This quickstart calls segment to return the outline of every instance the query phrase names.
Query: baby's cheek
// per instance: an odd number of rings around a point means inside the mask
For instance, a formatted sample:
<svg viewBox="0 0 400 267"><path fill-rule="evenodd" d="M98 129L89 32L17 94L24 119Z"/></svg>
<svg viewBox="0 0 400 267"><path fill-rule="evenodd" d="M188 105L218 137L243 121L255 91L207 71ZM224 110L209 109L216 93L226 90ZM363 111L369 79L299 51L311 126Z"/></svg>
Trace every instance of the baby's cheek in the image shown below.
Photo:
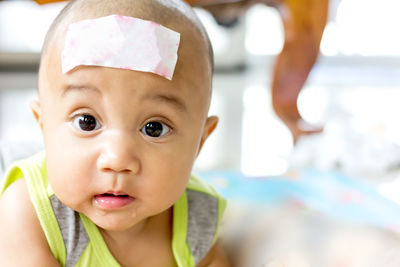
<svg viewBox="0 0 400 267"><path fill-rule="evenodd" d="M151 183L147 183L146 187L141 190L140 194L144 197L151 203L155 205L162 205L164 209L172 205L177 201L184 191L186 187L187 183L187 179L183 176L180 180L176 175L175 177L166 175L167 176L158 176L162 178Z"/></svg>
<svg viewBox="0 0 400 267"><path fill-rule="evenodd" d="M79 174L79 168L73 168L74 165L67 161L67 159L60 157L53 157L48 162L48 167L47 165L49 182L53 190L58 198L63 202L69 206L79 202L84 195L86 191L84 190L85 184L84 180L79 181L81 176L85 174Z"/></svg>
<svg viewBox="0 0 400 267"><path fill-rule="evenodd" d="M64 204L76 211L81 212L82 212L84 207L87 203L86 199L86 193L81 190L80 190L74 186L74 182L65 181L65 179L52 179L52 181L50 181L51 186L55 194L60 201Z"/></svg>

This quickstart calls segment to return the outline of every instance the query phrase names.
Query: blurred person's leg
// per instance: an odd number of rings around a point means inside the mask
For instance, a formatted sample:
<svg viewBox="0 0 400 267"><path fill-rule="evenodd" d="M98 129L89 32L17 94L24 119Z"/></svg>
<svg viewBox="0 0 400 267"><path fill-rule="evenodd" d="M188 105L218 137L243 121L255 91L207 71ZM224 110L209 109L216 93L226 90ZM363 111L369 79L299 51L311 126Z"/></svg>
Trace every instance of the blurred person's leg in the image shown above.
<svg viewBox="0 0 400 267"><path fill-rule="evenodd" d="M253 4L260 3L277 8L283 22L284 30L284 44L281 52L277 57L273 71L272 92L272 104L275 112L280 119L284 122L291 132L295 142L301 135L319 132L323 129L308 123L300 116L297 102L299 94L305 83L311 70L317 59L322 35L326 24L329 4L329 0L228 0L186 0L195 6L199 6L209 11L214 17L219 24L229 26Z"/></svg>
<svg viewBox="0 0 400 267"><path fill-rule="evenodd" d="M283 0L281 4L277 6L283 22L285 38L283 48L276 60L273 72L272 93L272 103L275 112L282 121L287 125L291 132L295 142L301 135L319 132L323 129L314 126L304 121L299 112L297 102L299 94L305 83L311 70L317 59L322 35L326 24L328 12L329 0Z"/></svg>

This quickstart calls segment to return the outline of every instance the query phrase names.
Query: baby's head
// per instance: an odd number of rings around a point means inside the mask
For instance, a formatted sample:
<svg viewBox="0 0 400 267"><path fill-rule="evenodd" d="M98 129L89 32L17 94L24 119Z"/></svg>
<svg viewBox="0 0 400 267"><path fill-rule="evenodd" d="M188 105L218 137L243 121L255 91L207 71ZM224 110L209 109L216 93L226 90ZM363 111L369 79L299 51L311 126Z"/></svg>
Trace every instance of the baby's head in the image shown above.
<svg viewBox="0 0 400 267"><path fill-rule="evenodd" d="M212 71L212 50L206 33L190 7L180 1L158 0L80 0L70 2L51 26L44 45L39 76L39 101L33 103L32 108L43 132L49 181L57 197L70 207L84 214L100 227L112 230L123 230L138 224L148 218L164 212L176 202L185 189L194 162L204 142L217 124L217 117L207 117L210 102ZM62 52L66 49L67 29L70 24L88 19L103 18L115 14L132 22L136 18L154 22L180 34L180 42L177 54L177 61L171 80L162 76L166 72L129 70L119 67L109 67L103 62L84 64L77 64L63 74L62 67L73 55L62 58ZM152 43L135 30L138 39L149 43L140 43L137 53L141 53ZM89 35L84 35L77 45L94 43ZM159 47L167 46L159 35L154 39ZM101 33L107 33L108 21L101 29ZM129 67L134 69L136 63L126 62ZM119 55L115 54L109 57L115 58ZM91 55L91 60L98 60ZM121 28L128 27L124 23Z"/></svg>

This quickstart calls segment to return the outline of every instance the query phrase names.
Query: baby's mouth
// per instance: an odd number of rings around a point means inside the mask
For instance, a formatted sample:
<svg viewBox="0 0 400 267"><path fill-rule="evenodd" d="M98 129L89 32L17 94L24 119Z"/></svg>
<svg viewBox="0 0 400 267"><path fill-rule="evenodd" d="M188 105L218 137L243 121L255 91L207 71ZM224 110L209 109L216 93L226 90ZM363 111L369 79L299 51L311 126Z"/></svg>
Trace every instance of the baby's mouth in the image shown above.
<svg viewBox="0 0 400 267"><path fill-rule="evenodd" d="M103 208L108 209L114 209L121 208L128 205L133 202L135 198L132 197L126 194L105 193L102 194L94 196L95 202L98 205Z"/></svg>
<svg viewBox="0 0 400 267"><path fill-rule="evenodd" d="M107 193L103 193L105 194L101 194L100 196L109 197L129 197L129 195L125 194L119 194Z"/></svg>

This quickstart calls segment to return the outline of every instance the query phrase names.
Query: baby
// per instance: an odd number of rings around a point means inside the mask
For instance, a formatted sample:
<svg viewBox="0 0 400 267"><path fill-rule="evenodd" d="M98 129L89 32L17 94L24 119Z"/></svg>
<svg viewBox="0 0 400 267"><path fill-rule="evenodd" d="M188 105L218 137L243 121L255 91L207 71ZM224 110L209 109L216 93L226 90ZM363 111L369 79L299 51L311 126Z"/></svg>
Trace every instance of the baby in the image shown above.
<svg viewBox="0 0 400 267"><path fill-rule="evenodd" d="M213 189L191 174L193 164L205 141L217 125L218 117L207 115L210 102L212 73L212 50L206 33L190 7L180 1L166 0L77 0L69 3L54 21L45 40L39 73L39 101L32 103L32 111L40 126L44 137L45 151L30 158L14 163L7 172L0 194L0 257L2 266L141 266L149 267L229 266L217 239L218 227L225 208L225 201Z"/></svg>

